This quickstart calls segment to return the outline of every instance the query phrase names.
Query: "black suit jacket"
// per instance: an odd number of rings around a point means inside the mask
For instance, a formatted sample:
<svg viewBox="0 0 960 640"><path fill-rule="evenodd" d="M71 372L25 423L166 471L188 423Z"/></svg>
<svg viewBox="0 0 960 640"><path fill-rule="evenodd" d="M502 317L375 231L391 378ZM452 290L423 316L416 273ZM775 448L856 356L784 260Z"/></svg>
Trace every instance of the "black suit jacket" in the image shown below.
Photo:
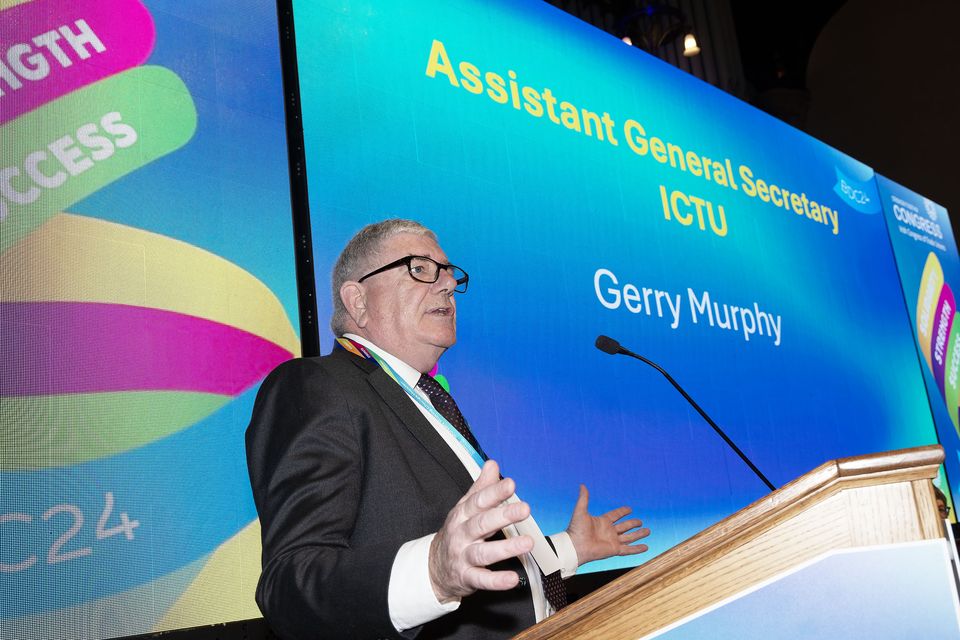
<svg viewBox="0 0 960 640"><path fill-rule="evenodd" d="M449 511L473 482L463 465L399 385L376 364L337 348L330 356L291 360L281 365L263 381L246 435L249 473L262 528L262 573L257 590L257 603L275 632L287 640L322 638L487 638L508 637L535 623L529 586L505 592L479 592L464 599L458 610L400 636L389 619L387 592L393 560L401 544L439 530ZM509 567L525 578L521 562L513 558L498 569Z"/></svg>

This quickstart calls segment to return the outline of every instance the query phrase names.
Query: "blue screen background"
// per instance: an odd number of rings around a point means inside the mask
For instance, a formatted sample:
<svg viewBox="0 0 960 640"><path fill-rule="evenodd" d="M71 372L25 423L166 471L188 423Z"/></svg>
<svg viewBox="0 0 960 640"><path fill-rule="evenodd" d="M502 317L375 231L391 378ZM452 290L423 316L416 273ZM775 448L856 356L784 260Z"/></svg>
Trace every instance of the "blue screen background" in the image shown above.
<svg viewBox="0 0 960 640"><path fill-rule="evenodd" d="M392 216L413 218L435 230L448 257L471 274L470 291L458 299L458 343L439 362L454 395L484 447L514 479L546 533L565 528L581 481L591 490L594 514L628 503L651 528L651 554L596 563L592 569L628 566L659 553L765 494L765 487L657 372L635 361L605 355L592 346L601 332L663 365L778 486L833 458L932 443L937 438L883 216L850 208L834 191L839 170L876 190L872 169L719 91L540 2L457 0L443 3L310 1L294 3L321 327L330 314L329 275L334 259L351 235L365 224ZM621 128L629 117L641 123L647 133L703 155L747 165L760 177L839 211L839 234L817 222L630 151ZM455 69L461 60L541 90L548 86L558 98L616 120L617 147L452 85L446 76L425 74L433 40L442 41ZM692 322L687 289L721 303L764 310L782 316L782 343ZM682 294L681 317L676 329L666 318L602 306L594 286L597 269L608 269L624 284ZM724 206L729 230L725 238L663 217L659 185ZM324 352L334 336L321 331Z"/></svg>

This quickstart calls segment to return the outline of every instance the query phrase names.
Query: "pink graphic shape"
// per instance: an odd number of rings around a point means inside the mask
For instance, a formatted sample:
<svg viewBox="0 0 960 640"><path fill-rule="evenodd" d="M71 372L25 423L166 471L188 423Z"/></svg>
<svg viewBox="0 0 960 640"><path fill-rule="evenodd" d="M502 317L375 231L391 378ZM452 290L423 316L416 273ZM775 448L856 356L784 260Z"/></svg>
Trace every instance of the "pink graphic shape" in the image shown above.
<svg viewBox="0 0 960 640"><path fill-rule="evenodd" d="M954 316L957 310L954 295L949 285L945 284L942 288L933 323L934 330L931 337L931 363L935 379L942 394L944 394L944 384L947 349Z"/></svg>
<svg viewBox="0 0 960 640"><path fill-rule="evenodd" d="M143 390L194 391L236 396L260 380L279 363L291 358L293 354L270 341L245 331L213 321L163 310L115 304L71 302L0 303L0 322L4 329L0 345L0 397Z"/></svg>
<svg viewBox="0 0 960 640"><path fill-rule="evenodd" d="M155 27L151 16L140 0L36 0L0 11L0 41L5 54L0 71L0 125L77 89L145 62L153 49L155 41ZM68 30L74 43L61 31L61 27Z"/></svg>

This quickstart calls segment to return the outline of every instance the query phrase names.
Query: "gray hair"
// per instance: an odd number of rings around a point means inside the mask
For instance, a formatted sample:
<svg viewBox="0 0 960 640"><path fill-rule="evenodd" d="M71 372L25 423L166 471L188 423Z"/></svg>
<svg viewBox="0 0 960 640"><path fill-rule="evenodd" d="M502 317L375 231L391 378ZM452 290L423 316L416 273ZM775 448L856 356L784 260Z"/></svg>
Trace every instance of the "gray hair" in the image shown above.
<svg viewBox="0 0 960 640"><path fill-rule="evenodd" d="M394 218L368 225L355 234L343 249L334 266L332 273L332 290L333 312L330 325L335 336L339 336L349 330L348 320L349 315L340 297L340 289L345 282L362 277L362 272L374 267L369 264L371 259L376 256L386 241L397 235L406 233L425 236L436 242L436 235L429 229L416 221Z"/></svg>

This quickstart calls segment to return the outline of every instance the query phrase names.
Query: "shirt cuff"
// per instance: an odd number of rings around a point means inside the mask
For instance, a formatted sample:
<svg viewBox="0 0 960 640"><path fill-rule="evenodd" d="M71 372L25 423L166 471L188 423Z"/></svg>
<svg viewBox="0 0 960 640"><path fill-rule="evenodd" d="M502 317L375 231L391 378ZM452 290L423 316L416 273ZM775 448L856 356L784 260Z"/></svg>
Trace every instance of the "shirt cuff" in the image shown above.
<svg viewBox="0 0 960 640"><path fill-rule="evenodd" d="M392 565L388 589L388 607L391 621L398 632L417 627L458 609L460 605L459 599L443 604L437 600L429 576L429 553L434 533L421 538L406 542L399 549Z"/></svg>
<svg viewBox="0 0 960 640"><path fill-rule="evenodd" d="M561 563L561 577L565 579L575 575L579 564L577 553L568 533L562 532L548 536Z"/></svg>

